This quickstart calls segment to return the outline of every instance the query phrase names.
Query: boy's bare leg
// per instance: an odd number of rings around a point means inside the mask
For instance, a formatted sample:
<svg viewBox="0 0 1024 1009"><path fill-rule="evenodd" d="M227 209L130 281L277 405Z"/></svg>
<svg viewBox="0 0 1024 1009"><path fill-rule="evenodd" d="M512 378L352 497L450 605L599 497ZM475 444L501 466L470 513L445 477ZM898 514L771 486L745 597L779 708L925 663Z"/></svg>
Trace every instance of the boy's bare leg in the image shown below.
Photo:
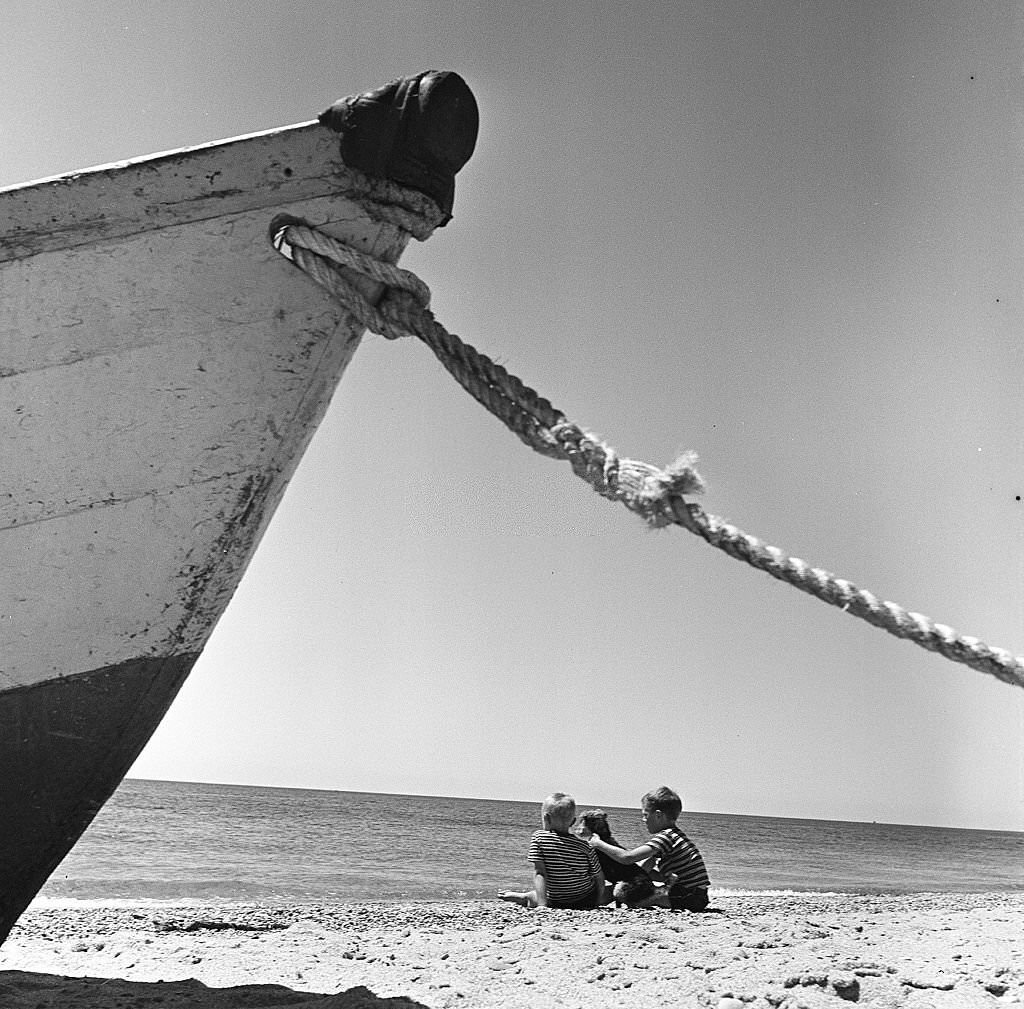
<svg viewBox="0 0 1024 1009"><path fill-rule="evenodd" d="M517 904L524 907L531 908L537 907L536 891L532 890L523 892L509 891L503 891L498 893L499 899Z"/></svg>

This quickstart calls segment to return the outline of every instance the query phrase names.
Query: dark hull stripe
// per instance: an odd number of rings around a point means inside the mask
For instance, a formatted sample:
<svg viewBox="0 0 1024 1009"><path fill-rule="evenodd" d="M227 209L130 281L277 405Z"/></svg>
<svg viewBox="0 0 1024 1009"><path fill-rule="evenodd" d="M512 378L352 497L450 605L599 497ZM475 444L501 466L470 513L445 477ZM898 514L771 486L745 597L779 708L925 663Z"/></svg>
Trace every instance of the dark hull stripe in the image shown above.
<svg viewBox="0 0 1024 1009"><path fill-rule="evenodd" d="M92 671L0 693L0 944L4 941L15 922L118 785L161 720L198 656L191 654L160 659L138 658Z"/></svg>

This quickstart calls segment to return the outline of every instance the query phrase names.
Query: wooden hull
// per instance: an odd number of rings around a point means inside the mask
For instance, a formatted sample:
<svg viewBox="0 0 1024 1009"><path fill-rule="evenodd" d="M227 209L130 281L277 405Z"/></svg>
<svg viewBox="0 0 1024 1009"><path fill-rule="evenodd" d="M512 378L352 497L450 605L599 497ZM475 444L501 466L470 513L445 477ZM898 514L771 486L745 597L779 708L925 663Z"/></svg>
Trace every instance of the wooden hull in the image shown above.
<svg viewBox="0 0 1024 1009"><path fill-rule="evenodd" d="M0 192L0 351L0 811L0 941L121 780L173 699L225 609L362 334L358 323L269 245L268 224L280 212L302 217L385 261L396 261L409 237L400 227L374 220L354 195L356 175L341 161L336 134L316 122Z"/></svg>

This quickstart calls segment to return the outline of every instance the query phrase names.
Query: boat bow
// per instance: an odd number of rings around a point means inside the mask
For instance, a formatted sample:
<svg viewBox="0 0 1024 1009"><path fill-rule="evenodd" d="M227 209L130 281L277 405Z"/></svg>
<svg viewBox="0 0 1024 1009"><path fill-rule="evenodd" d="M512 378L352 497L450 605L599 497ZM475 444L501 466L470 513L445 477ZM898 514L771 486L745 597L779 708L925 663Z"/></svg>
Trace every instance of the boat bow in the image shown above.
<svg viewBox="0 0 1024 1009"><path fill-rule="evenodd" d="M402 102L389 109L381 90L333 105L322 120L0 190L0 214L7 224L0 241L0 412L4 482L0 490L0 717L0 941L117 786L160 721L223 613L362 335L362 325L277 252L267 239L269 221L282 214L308 221L383 262L395 263L412 235L423 238L450 218L454 174L469 156L476 133L476 105L458 75L430 72L387 86ZM360 277L363 293L372 300L381 288Z"/></svg>

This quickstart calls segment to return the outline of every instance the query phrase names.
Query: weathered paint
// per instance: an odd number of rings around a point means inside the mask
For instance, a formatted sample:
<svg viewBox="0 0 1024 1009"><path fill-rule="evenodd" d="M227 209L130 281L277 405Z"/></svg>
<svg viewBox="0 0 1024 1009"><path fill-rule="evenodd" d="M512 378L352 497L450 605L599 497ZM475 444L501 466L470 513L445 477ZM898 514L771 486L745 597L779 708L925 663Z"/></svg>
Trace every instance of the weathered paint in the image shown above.
<svg viewBox="0 0 1024 1009"><path fill-rule="evenodd" d="M138 232L265 207L274 207L344 191L351 176L338 155L337 141L330 132L311 122L71 173L0 190L0 220L4 220L4 233L0 241L0 261L101 241Z"/></svg>
<svg viewBox="0 0 1024 1009"><path fill-rule="evenodd" d="M0 382L4 482L0 497L0 548L6 585L0 588L1 684L20 684L121 661L126 654L163 655L174 649L196 650L206 637L211 617L191 588L214 550L223 551L223 529L247 508L246 488L291 468L311 434L358 339L358 327L339 324L342 312L268 246L266 210L145 232L96 245L38 255L0 267L0 323L7 374ZM338 220L336 201L326 198L288 208L314 220ZM218 557L220 570L244 563L246 549L229 545Z"/></svg>
<svg viewBox="0 0 1024 1009"><path fill-rule="evenodd" d="M9 230L0 240L0 671L0 940L121 779L164 713L230 598L361 336L359 324L269 246L267 224L281 211L304 218L387 261L396 261L409 237L395 226L377 222L344 193L349 178L329 129L306 125L0 192L0 216Z"/></svg>

